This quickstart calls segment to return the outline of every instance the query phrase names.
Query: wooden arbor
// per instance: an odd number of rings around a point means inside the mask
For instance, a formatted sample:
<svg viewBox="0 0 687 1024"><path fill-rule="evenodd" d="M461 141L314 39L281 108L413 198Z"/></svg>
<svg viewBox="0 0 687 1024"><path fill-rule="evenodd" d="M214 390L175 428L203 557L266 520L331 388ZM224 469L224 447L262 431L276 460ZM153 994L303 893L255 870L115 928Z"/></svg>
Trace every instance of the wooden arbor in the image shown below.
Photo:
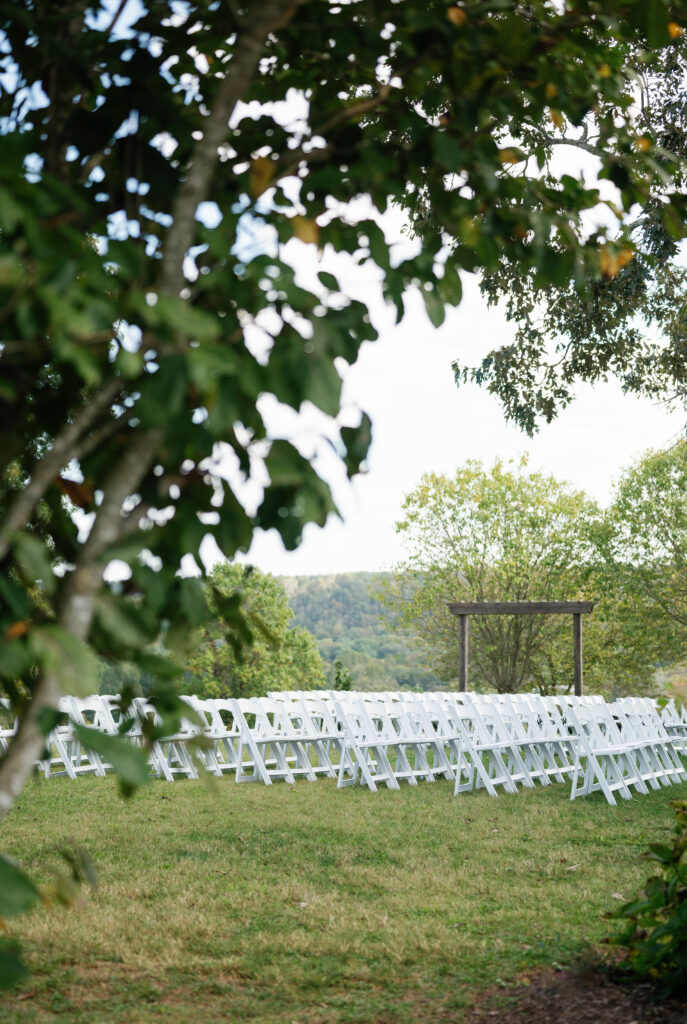
<svg viewBox="0 0 687 1024"><path fill-rule="evenodd" d="M458 617L460 650L459 667L459 691L467 691L468 661L468 615L541 614L571 614L573 619L574 663L574 680L575 694L582 696L583 688L582 614L589 614L593 609L593 603L580 601L505 601L501 602L448 602L449 611Z"/></svg>

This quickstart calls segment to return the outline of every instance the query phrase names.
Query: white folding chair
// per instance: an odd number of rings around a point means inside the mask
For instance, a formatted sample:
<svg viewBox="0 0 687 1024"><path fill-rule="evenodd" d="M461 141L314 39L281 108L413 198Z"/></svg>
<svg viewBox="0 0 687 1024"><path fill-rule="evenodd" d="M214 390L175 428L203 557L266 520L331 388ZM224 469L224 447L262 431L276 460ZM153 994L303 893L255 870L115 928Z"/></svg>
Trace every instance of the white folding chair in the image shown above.
<svg viewBox="0 0 687 1024"><path fill-rule="evenodd" d="M617 700L609 706L618 722L619 728L626 742L631 742L636 750L636 755L644 773L643 777L654 788L658 788L659 783L666 786L684 781L687 776L672 738L665 728L657 712L655 704L650 698L626 697Z"/></svg>
<svg viewBox="0 0 687 1024"><path fill-rule="evenodd" d="M262 781L266 786L277 780L283 780L289 783L295 783L294 775L287 760L284 748L286 744L282 736L278 736L278 727L275 727L274 714L269 714L268 709L278 703L268 699L269 705L264 698L239 698L231 702L235 718L239 726L240 734L236 782Z"/></svg>
<svg viewBox="0 0 687 1024"><path fill-rule="evenodd" d="M497 796L496 786L502 786L508 792L517 792L517 782L528 788L535 786L520 753L520 746L516 738L509 733L494 703L487 703L481 700L479 695L469 692L452 695L453 700L446 700L445 705L451 722L464 730L461 769L456 776L454 794L470 791L474 788L485 787L490 795Z"/></svg>
<svg viewBox="0 0 687 1024"><path fill-rule="evenodd" d="M580 746L580 763L573 774L570 800L601 790L611 806L617 804L613 793L619 793L623 799L631 799L630 786L646 794L648 789L634 755L634 749L622 740L612 716L606 708L568 696L558 698L565 720L578 734Z"/></svg>
<svg viewBox="0 0 687 1024"><path fill-rule="evenodd" d="M356 784L358 780L372 791L376 791L378 783L384 783L389 789L399 789L400 787L388 756L389 745L387 737L380 734L379 722L374 722L370 715L368 704L363 700L357 699L335 700L336 716L342 727L344 739L339 767L338 788Z"/></svg>
<svg viewBox="0 0 687 1024"><path fill-rule="evenodd" d="M684 754L687 754L687 709L683 703L678 709L674 699L672 698L667 701L660 713L661 720L667 732L671 738L676 748Z"/></svg>
<svg viewBox="0 0 687 1024"><path fill-rule="evenodd" d="M150 763L155 773L171 782L178 776L194 779L198 779L198 771L188 745L196 739L199 730L187 720L182 719L179 729L173 734L156 736L155 734L163 725L163 721L157 709L145 698L135 698L132 704L132 710L140 722L142 736L147 731L143 726L152 727L154 738L148 739L150 750Z"/></svg>

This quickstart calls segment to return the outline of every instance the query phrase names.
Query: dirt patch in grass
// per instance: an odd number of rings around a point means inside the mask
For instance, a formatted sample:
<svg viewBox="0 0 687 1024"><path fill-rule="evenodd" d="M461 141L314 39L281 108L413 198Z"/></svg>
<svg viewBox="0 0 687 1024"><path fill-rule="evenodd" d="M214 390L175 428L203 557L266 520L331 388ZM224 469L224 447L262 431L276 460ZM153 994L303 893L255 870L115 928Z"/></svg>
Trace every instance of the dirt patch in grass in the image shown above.
<svg viewBox="0 0 687 1024"><path fill-rule="evenodd" d="M492 989L466 1014L466 1024L557 1024L687 1024L687 1001L674 1000L658 1001L649 985L624 985L613 983L601 970L549 969L530 977L524 977L519 985L507 988Z"/></svg>

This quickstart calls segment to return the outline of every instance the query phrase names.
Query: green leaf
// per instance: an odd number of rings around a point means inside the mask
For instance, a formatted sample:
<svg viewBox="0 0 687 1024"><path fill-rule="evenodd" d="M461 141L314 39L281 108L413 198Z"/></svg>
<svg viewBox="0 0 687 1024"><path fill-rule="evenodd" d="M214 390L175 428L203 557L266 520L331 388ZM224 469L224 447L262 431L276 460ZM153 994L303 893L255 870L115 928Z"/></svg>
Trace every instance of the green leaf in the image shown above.
<svg viewBox="0 0 687 1024"><path fill-rule="evenodd" d="M133 379L139 376L143 369L143 357L141 352L133 352L121 347L115 360L115 364L122 376L128 379Z"/></svg>
<svg viewBox="0 0 687 1024"><path fill-rule="evenodd" d="M181 333L191 340L202 341L209 341L216 340L221 334L221 322L211 313L192 306L181 298L170 296L159 296L154 309L160 322L165 324L172 328L175 333Z"/></svg>
<svg viewBox="0 0 687 1024"><path fill-rule="evenodd" d="M9 608L12 612L15 620L25 620L30 618L32 609L31 601L24 587L17 582L0 575L0 598Z"/></svg>
<svg viewBox="0 0 687 1024"><path fill-rule="evenodd" d="M180 413L183 407L187 389L185 358L181 354L164 358L155 372L145 376L140 386L140 397L136 407L143 428L163 426L167 425L171 419Z"/></svg>
<svg viewBox="0 0 687 1024"><path fill-rule="evenodd" d="M122 781L132 788L137 788L148 783L150 779L146 755L143 750L121 737L109 735L74 722L73 727L75 733L83 745L96 752L109 762Z"/></svg>
<svg viewBox="0 0 687 1024"><path fill-rule="evenodd" d="M437 281L437 290L443 301L453 306L457 306L461 302L462 296L462 284L460 276L456 268L453 264L447 262L444 266L444 272L442 278Z"/></svg>
<svg viewBox="0 0 687 1024"><path fill-rule="evenodd" d="M666 45L670 40L668 25L669 20L668 11L663 0L644 0L646 15L646 31L648 46L653 49L658 49Z"/></svg>
<svg viewBox="0 0 687 1024"><path fill-rule="evenodd" d="M443 324L445 317L445 311L444 304L437 291L435 290L428 291L423 289L422 294L429 319L435 328L439 327Z"/></svg>
<svg viewBox="0 0 687 1024"><path fill-rule="evenodd" d="M208 613L204 587L200 580L192 577L179 580L179 603L186 618L192 626L198 626L206 620Z"/></svg>
<svg viewBox="0 0 687 1024"><path fill-rule="evenodd" d="M55 578L53 573L50 555L44 542L37 537L26 533L18 533L15 535L14 548L16 558L26 582L30 585L39 583L46 594L51 595L55 588Z"/></svg>
<svg viewBox="0 0 687 1024"><path fill-rule="evenodd" d="M139 651L132 654L132 659L143 671L152 675L160 679L174 679L180 677L183 673L183 666L169 658L157 653L148 651Z"/></svg>
<svg viewBox="0 0 687 1024"><path fill-rule="evenodd" d="M193 384L204 394L214 387L221 377L236 377L240 366L239 354L232 348L218 344L206 344L190 349L186 356L189 377Z"/></svg>
<svg viewBox="0 0 687 1024"><path fill-rule="evenodd" d="M33 907L39 899L39 894L34 884L22 870L12 861L3 855L0 855L0 918L11 918L25 913Z"/></svg>
<svg viewBox="0 0 687 1024"><path fill-rule="evenodd" d="M98 662L95 654L89 646L58 626L51 624L33 628L27 636L27 642L32 655L45 671L53 673L57 678L63 693L78 696L87 696L98 691Z"/></svg>
<svg viewBox="0 0 687 1024"><path fill-rule="evenodd" d="M117 644L126 649L138 649L149 643L151 638L140 626L140 620L135 608L124 604L113 596L107 595L101 595L96 600L96 617L100 625L107 635Z"/></svg>
<svg viewBox="0 0 687 1024"><path fill-rule="evenodd" d="M304 396L325 413L333 417L337 415L340 405L342 381L333 361L326 357L322 358L312 354L301 360L302 368L301 373L305 375L303 390Z"/></svg>
<svg viewBox="0 0 687 1024"><path fill-rule="evenodd" d="M651 852L650 857L664 864L670 864L673 859L673 851L669 845L662 843L651 843L648 848Z"/></svg>
<svg viewBox="0 0 687 1024"><path fill-rule="evenodd" d="M222 506L219 510L219 523L211 529L220 549L226 557L231 558L239 551L247 551L251 544L253 533L253 521L245 511L228 484L224 482L224 494Z"/></svg>
<svg viewBox="0 0 687 1024"><path fill-rule="evenodd" d="M26 977L29 973L28 969L19 956L19 948L16 943L3 942L0 942L0 989L9 988Z"/></svg>
<svg viewBox="0 0 687 1024"><path fill-rule="evenodd" d="M329 487L315 472L308 461L288 442L280 440L273 442L265 463L272 483L265 489L263 500L257 515L258 524L264 529L276 527L288 551L293 549L299 544L305 523L314 522L321 526L325 524L330 512L337 512Z"/></svg>
<svg viewBox="0 0 687 1024"><path fill-rule="evenodd" d="M46 707L42 707L37 716L37 723L41 732L46 736L61 723L66 720L67 716L56 708Z"/></svg>
<svg viewBox="0 0 687 1024"><path fill-rule="evenodd" d="M334 275L325 271L320 271L317 276L323 286L332 291L339 291L340 289L338 281Z"/></svg>
<svg viewBox="0 0 687 1024"><path fill-rule="evenodd" d="M371 421L367 414L363 413L359 427L342 427L340 433L346 449L344 460L348 475L349 479L360 471L360 466L367 456L372 439Z"/></svg>
<svg viewBox="0 0 687 1024"><path fill-rule="evenodd" d="M14 639L6 642L0 641L0 677L12 680L21 679L31 666L31 657L29 648L23 639Z"/></svg>

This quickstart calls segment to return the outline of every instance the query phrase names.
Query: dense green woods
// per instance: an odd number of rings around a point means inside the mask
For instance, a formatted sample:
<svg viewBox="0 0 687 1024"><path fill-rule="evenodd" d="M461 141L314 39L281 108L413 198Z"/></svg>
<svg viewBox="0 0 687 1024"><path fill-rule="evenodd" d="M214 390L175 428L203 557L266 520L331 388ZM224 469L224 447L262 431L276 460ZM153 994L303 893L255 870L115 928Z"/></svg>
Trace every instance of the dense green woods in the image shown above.
<svg viewBox="0 0 687 1024"><path fill-rule="evenodd" d="M347 574L312 576L281 577L295 615L294 623L308 630L317 638L320 651L328 666L329 686L333 685L335 661L339 660L350 671L353 688L376 690L400 688L432 689L443 685L428 665L426 656L415 646L411 639L395 632L378 594L383 588L389 574L358 572Z"/></svg>

